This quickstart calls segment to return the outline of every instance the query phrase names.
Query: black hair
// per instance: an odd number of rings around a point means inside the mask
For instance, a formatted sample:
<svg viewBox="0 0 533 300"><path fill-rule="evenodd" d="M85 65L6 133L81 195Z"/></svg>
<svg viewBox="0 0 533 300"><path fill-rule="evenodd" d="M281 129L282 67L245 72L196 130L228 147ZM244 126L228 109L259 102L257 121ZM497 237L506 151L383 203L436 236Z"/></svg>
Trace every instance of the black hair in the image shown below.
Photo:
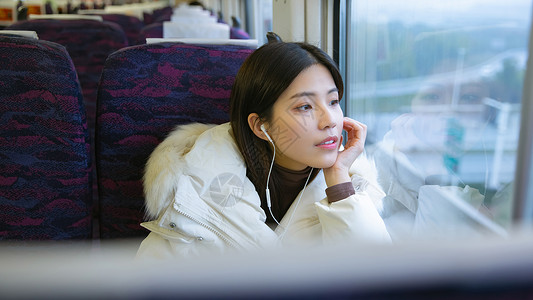
<svg viewBox="0 0 533 300"><path fill-rule="evenodd" d="M246 59L237 74L230 97L230 119L234 138L246 164L248 178L251 180L260 196L263 203L265 202L266 179L270 168L270 161L272 157L272 150L269 144L255 135L248 123L248 116L252 113L257 113L262 122L272 122L272 109L275 102L301 72L313 65L320 64L326 67L330 72L339 92L339 99L342 98L344 88L342 78L335 62L321 49L308 43L290 42L283 42L276 34L270 34L269 42L256 50ZM276 179L272 178L270 189L273 195L279 195L279 183Z"/></svg>

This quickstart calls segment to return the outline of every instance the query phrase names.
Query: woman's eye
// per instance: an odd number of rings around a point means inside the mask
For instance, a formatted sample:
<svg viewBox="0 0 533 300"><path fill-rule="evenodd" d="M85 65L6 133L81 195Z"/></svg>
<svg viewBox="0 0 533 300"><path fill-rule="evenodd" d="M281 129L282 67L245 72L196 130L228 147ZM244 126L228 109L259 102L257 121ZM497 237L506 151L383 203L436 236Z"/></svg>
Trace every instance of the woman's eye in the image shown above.
<svg viewBox="0 0 533 300"><path fill-rule="evenodd" d="M338 105L340 102L340 100L336 99L334 101L333 99L330 103L330 105L334 106L332 105Z"/></svg>
<svg viewBox="0 0 533 300"><path fill-rule="evenodd" d="M307 111L311 109L311 105L306 104L304 105L298 106L296 109L300 111Z"/></svg>

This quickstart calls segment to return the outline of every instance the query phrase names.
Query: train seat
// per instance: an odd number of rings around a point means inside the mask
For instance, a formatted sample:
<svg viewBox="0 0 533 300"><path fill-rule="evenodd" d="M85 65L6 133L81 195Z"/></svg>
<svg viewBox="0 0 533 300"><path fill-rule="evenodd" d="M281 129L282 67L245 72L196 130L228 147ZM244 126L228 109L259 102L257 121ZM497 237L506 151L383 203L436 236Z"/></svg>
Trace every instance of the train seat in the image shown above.
<svg viewBox="0 0 533 300"><path fill-rule="evenodd" d="M94 122L96 106L96 99L97 87L105 60L109 54L128 45L127 39L123 30L116 23L98 21L84 18L97 16L80 16L81 19L35 19L17 22L7 27L8 30L29 30L37 32L39 39L54 42L65 46L76 68L82 89L89 124L89 128L94 128Z"/></svg>
<svg viewBox="0 0 533 300"><path fill-rule="evenodd" d="M250 39L249 35L246 31L241 28L241 23L240 18L236 17L237 16L232 16L232 24L230 30L230 38L233 39Z"/></svg>
<svg viewBox="0 0 533 300"><path fill-rule="evenodd" d="M213 123L223 123L229 120L229 98L234 78L243 61L254 50L248 47L229 45L198 45L166 42L161 43L137 45L120 50L110 55L104 67L98 93L97 123L96 132L96 160L99 190L100 211L99 222L101 238L146 237L147 231L139 226L144 217L144 201L142 178L146 161L153 150L175 126L192 122Z"/></svg>
<svg viewBox="0 0 533 300"><path fill-rule="evenodd" d="M145 24L148 25L152 23L168 21L170 21L173 13L173 9L170 5L165 7L153 10L152 14L150 19L143 19L145 20Z"/></svg>
<svg viewBox="0 0 533 300"><path fill-rule="evenodd" d="M40 39L55 42L65 47L74 63L82 90L90 136L92 141L94 141L97 89L104 64L109 54L127 46L128 42L126 35L117 23L101 21L101 16L76 15L79 19L74 15L53 15L51 19L32 19L15 23L8 27L9 30L31 30L36 31ZM95 184L93 197L97 197L97 188ZM39 18L45 18L49 15L44 15ZM97 175L94 174L94 183ZM92 152L94 157L94 146Z"/></svg>
<svg viewBox="0 0 533 300"><path fill-rule="evenodd" d="M230 30L230 39L250 39L250 37L248 33L242 29L234 27L231 27Z"/></svg>
<svg viewBox="0 0 533 300"><path fill-rule="evenodd" d="M24 37L0 36L0 83L0 147L0 240L45 240L86 239L91 238L92 230L92 220L91 159L89 150L88 133L81 89L73 63L65 47L56 43Z"/></svg>
<svg viewBox="0 0 533 300"><path fill-rule="evenodd" d="M143 21L142 21L137 17L123 14L113 13L104 13L97 15L101 16L104 21L116 23L122 28L125 33L128 40L129 45L136 45L138 41L140 32L144 25Z"/></svg>
<svg viewBox="0 0 533 300"><path fill-rule="evenodd" d="M196 38L219 39L230 39L230 26L226 24L220 23L193 23L171 22L163 22L163 38Z"/></svg>
<svg viewBox="0 0 533 300"><path fill-rule="evenodd" d="M38 39L38 36L36 32L35 31L15 30L0 30L0 35L5 36L12 36L25 37L29 38Z"/></svg>
<svg viewBox="0 0 533 300"><path fill-rule="evenodd" d="M156 22L145 26L141 29L137 43L138 44L143 44L145 43L147 38L163 38L163 24L160 22Z"/></svg>
<svg viewBox="0 0 533 300"><path fill-rule="evenodd" d="M215 39L193 38L147 38L146 41L147 44L160 43L168 42L189 44L210 45L231 45L247 47L255 50L258 46L258 40L254 39Z"/></svg>

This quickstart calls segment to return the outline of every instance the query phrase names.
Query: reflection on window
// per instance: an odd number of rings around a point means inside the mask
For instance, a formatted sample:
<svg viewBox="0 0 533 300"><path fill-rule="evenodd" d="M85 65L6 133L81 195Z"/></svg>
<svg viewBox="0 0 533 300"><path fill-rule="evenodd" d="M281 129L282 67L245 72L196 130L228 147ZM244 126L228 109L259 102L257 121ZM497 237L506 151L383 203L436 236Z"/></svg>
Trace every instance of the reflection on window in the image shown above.
<svg viewBox="0 0 533 300"><path fill-rule="evenodd" d="M350 3L349 36L347 40L347 115L368 124L367 152L374 156L379 173L379 180L388 196L384 200L384 217L394 238L415 237L436 234L440 237L490 233L505 235L511 225L512 193L519 131L521 95L525 70L530 22L531 0L459 0L431 1L359 0Z"/></svg>

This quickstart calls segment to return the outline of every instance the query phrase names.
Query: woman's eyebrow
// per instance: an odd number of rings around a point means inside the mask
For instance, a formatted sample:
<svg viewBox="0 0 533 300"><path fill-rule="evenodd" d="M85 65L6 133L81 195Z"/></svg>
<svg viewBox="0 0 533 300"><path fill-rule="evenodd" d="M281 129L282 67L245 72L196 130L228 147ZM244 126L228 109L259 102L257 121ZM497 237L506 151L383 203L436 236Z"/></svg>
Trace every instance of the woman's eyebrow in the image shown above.
<svg viewBox="0 0 533 300"><path fill-rule="evenodd" d="M335 88L330 89L328 92L328 94L334 93L338 92L337 93L339 92L338 88L335 87Z"/></svg>
<svg viewBox="0 0 533 300"><path fill-rule="evenodd" d="M316 93L312 92L300 92L302 93L297 93L290 97L290 99L304 97L311 97L316 95ZM331 89L326 93L328 94L335 93L339 91L336 87Z"/></svg>
<svg viewBox="0 0 533 300"><path fill-rule="evenodd" d="M308 97L315 96L315 93L311 92L300 92L302 93L297 93L290 97L290 99L298 98L303 97Z"/></svg>

